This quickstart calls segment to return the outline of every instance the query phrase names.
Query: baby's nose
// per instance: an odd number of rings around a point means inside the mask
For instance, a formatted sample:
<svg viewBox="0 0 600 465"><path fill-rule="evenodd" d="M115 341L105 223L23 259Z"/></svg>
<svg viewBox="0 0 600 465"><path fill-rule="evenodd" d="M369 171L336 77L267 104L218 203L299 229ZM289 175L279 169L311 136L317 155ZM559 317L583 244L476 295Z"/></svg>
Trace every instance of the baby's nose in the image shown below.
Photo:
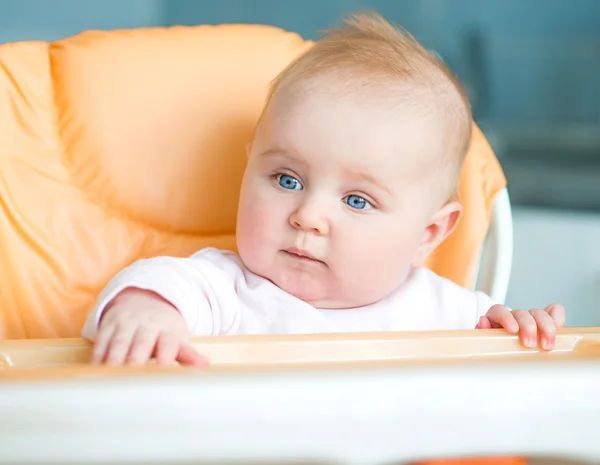
<svg viewBox="0 0 600 465"><path fill-rule="evenodd" d="M307 232L311 232L318 235L325 235L329 234L329 219L326 212L314 205L307 203L298 208L290 217L289 222L295 229Z"/></svg>

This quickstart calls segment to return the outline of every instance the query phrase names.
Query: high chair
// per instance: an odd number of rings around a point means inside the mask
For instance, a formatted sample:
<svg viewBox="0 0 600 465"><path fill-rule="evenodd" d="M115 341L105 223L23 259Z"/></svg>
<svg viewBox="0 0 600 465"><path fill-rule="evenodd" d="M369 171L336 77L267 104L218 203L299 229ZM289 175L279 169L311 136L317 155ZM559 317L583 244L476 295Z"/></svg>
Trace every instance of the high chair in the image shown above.
<svg viewBox="0 0 600 465"><path fill-rule="evenodd" d="M165 254L184 256L206 246L234 249L237 194L246 160L245 149L265 100L269 83L285 65L312 45L295 34L264 25L223 25L87 32L51 43L23 42L0 46L0 335L0 446L0 463L100 463L293 462L377 464L437 460L441 462L523 464L526 454L600 460L595 431L600 431L600 328L572 328L561 331L553 353L522 349L516 338L498 330L407 333L198 338L193 343L214 362L202 373L181 367L101 368L89 366L90 345L78 336L96 296L112 276L135 259ZM463 172L460 192L465 211L459 227L425 263L440 275L468 287L478 286L503 301L510 272L512 231L505 177L481 131L474 124L472 141Z"/></svg>

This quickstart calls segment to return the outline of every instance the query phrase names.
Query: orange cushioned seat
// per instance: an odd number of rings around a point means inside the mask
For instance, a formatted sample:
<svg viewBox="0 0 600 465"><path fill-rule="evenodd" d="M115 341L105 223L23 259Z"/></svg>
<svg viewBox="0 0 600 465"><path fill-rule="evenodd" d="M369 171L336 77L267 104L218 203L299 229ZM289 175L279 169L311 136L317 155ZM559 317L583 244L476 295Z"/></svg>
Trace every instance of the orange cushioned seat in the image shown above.
<svg viewBox="0 0 600 465"><path fill-rule="evenodd" d="M238 191L246 161L245 148L264 103L270 81L289 62L312 45L299 36L274 27L258 25L225 25L87 32L55 42L19 42L0 46L0 293L0 338L78 337L85 318L100 290L116 272L136 259L162 254L188 255L202 247L213 246L233 249ZM461 189L466 212L458 229L427 262L437 272L467 287L474 283L477 262L488 227L490 213L496 193L506 185L501 168L481 132L475 127L471 149L467 157Z"/></svg>

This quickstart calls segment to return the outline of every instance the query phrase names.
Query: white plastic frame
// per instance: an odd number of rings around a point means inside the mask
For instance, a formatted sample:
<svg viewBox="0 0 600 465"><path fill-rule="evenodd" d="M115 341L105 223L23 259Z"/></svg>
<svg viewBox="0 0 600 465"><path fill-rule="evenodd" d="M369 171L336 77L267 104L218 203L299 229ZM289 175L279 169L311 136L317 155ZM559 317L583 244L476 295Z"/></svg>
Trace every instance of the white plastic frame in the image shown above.
<svg viewBox="0 0 600 465"><path fill-rule="evenodd" d="M143 379L90 376L79 379L0 384L0 464L92 464L131 463L174 464L207 463L299 463L365 465L402 464L436 457L515 455L551 457L600 463L600 363L599 359L549 363L500 364L494 363L428 367L418 366L332 370L302 370L294 372L224 373L212 376L194 375L153 376Z"/></svg>
<svg viewBox="0 0 600 465"><path fill-rule="evenodd" d="M513 258L513 226L511 205L508 191L505 187L498 195L494 203L489 231L481 254L477 279L476 288L486 293L495 301L504 303L509 285Z"/></svg>

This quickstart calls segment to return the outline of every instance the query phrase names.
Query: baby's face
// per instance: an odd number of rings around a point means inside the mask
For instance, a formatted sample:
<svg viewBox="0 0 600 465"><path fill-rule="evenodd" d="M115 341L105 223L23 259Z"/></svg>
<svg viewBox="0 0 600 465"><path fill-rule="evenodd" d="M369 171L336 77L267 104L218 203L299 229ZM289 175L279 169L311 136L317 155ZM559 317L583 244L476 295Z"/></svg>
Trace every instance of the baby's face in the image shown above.
<svg viewBox="0 0 600 465"><path fill-rule="evenodd" d="M423 163L439 145L431 121L411 113L410 107L386 109L359 104L352 98L309 92L276 96L265 113L250 149L248 165L242 187L238 214L237 235L238 251L244 263L251 271L268 279L287 292L319 308L350 308L366 305L382 299L403 282L411 265L421 261L435 232L430 229L431 218L441 205L433 205L431 190L435 188L429 174L433 169Z"/></svg>

